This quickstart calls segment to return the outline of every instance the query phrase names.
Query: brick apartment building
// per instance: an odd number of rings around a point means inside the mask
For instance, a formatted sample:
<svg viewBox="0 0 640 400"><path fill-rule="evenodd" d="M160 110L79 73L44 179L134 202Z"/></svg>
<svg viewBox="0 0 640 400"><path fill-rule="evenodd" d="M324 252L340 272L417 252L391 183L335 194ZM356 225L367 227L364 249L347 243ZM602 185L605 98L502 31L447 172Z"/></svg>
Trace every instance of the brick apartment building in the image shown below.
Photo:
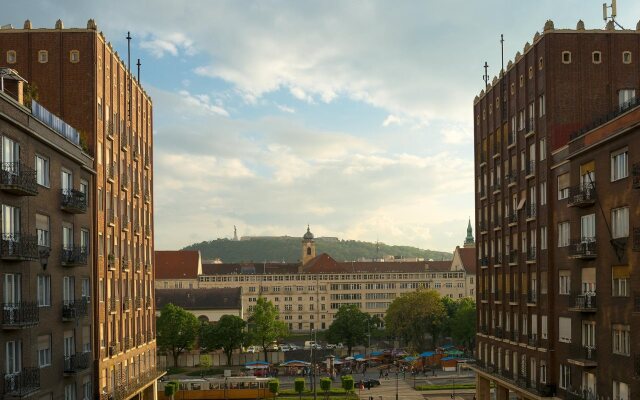
<svg viewBox="0 0 640 400"><path fill-rule="evenodd" d="M93 273L92 290L95 299L92 303L94 315L92 353L94 360L94 381L93 396L107 399L152 398L156 396L156 381L160 373L156 368L156 355L153 277L152 114L152 101L93 21L88 21L86 28L65 29L60 19L53 29L33 29L29 20L25 22L22 30L11 27L0 29L0 66L13 68L37 90L38 102L79 131L81 143L94 158L95 180L91 183L89 199L94 228L91 237Z"/></svg>
<svg viewBox="0 0 640 400"><path fill-rule="evenodd" d="M494 382L498 400L507 399L510 393L520 399L551 397L566 399L631 399L640 396L640 343L629 340L640 328L640 277L632 271L640 259L640 216L636 207L640 174L640 111L636 97L640 81L640 26L635 30L615 30L611 21L604 30L587 30L580 20L575 30L555 29L551 21L546 22L543 33L535 36L496 79L474 100L477 250L480 267L478 274L478 300L477 367L478 399L489 399L489 383Z"/></svg>
<svg viewBox="0 0 640 400"><path fill-rule="evenodd" d="M0 392L3 398L36 396L40 399L69 398L92 398L92 305L91 290L92 265L90 238L93 231L92 206L87 201L94 180L93 159L81 149L78 131L55 117L35 102L28 107L24 105L22 93L23 80L15 71L0 67L0 208L0 263L2 308L0 312L0 354L2 377Z"/></svg>

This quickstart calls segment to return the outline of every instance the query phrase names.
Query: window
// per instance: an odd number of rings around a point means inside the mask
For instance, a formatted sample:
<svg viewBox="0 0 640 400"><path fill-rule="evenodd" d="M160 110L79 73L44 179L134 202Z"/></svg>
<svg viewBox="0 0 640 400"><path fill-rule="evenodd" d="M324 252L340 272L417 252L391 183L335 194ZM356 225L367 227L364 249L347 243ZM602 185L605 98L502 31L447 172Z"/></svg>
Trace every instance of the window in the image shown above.
<svg viewBox="0 0 640 400"><path fill-rule="evenodd" d="M511 83L510 88L510 92L512 95L515 94L515 84L513 83Z"/></svg>
<svg viewBox="0 0 640 400"><path fill-rule="evenodd" d="M540 205L546 205L547 199L547 186L546 181L540 183Z"/></svg>
<svg viewBox="0 0 640 400"><path fill-rule="evenodd" d="M630 355L630 326L626 325L614 324L612 329L613 339L613 353L620 355Z"/></svg>
<svg viewBox="0 0 640 400"><path fill-rule="evenodd" d="M42 336L38 336L37 342L38 344L38 364L40 368L52 365L51 364L51 335L44 335Z"/></svg>
<svg viewBox="0 0 640 400"><path fill-rule="evenodd" d="M72 226L68 225L67 227L63 225L62 230L62 245L63 249L68 250L72 250L73 246L73 231Z"/></svg>
<svg viewBox="0 0 640 400"><path fill-rule="evenodd" d="M37 185L38 184L42 186L49 187L50 184L49 179L49 159L39 155L35 155L35 165Z"/></svg>
<svg viewBox="0 0 640 400"><path fill-rule="evenodd" d="M533 67L529 67L528 72L528 78L531 79L533 78Z"/></svg>
<svg viewBox="0 0 640 400"><path fill-rule="evenodd" d="M522 87L524 86L524 76L522 75L520 75L519 80L519 86Z"/></svg>
<svg viewBox="0 0 640 400"><path fill-rule="evenodd" d="M547 228L548 227L544 226L540 228L540 249L542 250L546 250L547 248Z"/></svg>
<svg viewBox="0 0 640 400"><path fill-rule="evenodd" d="M76 387L75 382L70 384L65 385L64 390L64 400L76 400Z"/></svg>
<svg viewBox="0 0 640 400"><path fill-rule="evenodd" d="M630 51L624 51L622 54L622 60L624 64L631 64L632 60L632 55Z"/></svg>
<svg viewBox="0 0 640 400"><path fill-rule="evenodd" d="M571 343L572 338L571 335L571 318L563 317L559 317L559 341L562 342L567 343Z"/></svg>
<svg viewBox="0 0 640 400"><path fill-rule="evenodd" d="M89 278L82 278L81 281L81 295L82 299L88 303L90 302L90 297L91 293L90 286L90 282Z"/></svg>
<svg viewBox="0 0 640 400"><path fill-rule="evenodd" d="M538 117L540 117L544 116L546 112L545 95L543 94L539 96L539 113Z"/></svg>
<svg viewBox="0 0 640 400"><path fill-rule="evenodd" d="M595 348L596 321L582 321L582 346L591 348Z"/></svg>
<svg viewBox="0 0 640 400"><path fill-rule="evenodd" d="M525 112L524 110L520 110L518 114L519 118L518 121L519 127L518 125L518 130L523 130L525 127Z"/></svg>
<svg viewBox="0 0 640 400"><path fill-rule="evenodd" d="M77 63L81 60L79 58L80 56L80 52L77 50L71 50L70 53L70 62L73 63Z"/></svg>
<svg viewBox="0 0 640 400"><path fill-rule="evenodd" d="M581 216L581 242L585 243L586 242L591 242L595 240L595 214L590 214Z"/></svg>
<svg viewBox="0 0 640 400"><path fill-rule="evenodd" d="M629 290L630 268L627 266L612 266L612 296L618 296L625 297L629 296Z"/></svg>
<svg viewBox="0 0 640 400"><path fill-rule="evenodd" d="M51 306L51 279L50 275L37 275L37 303L39 307Z"/></svg>
<svg viewBox="0 0 640 400"><path fill-rule="evenodd" d="M102 99L103 98L99 97L97 99L97 109L98 119L101 120L103 119L103 106Z"/></svg>
<svg viewBox="0 0 640 400"><path fill-rule="evenodd" d="M614 380L613 383L613 399L616 400L630 400L631 398L629 394L629 388L628 384L623 382L619 382Z"/></svg>
<svg viewBox="0 0 640 400"><path fill-rule="evenodd" d="M600 64L602 59L601 52L599 51L596 51L592 52L592 62L595 64Z"/></svg>
<svg viewBox="0 0 640 400"><path fill-rule="evenodd" d="M47 63L48 61L48 51L44 50L40 50L39 52L38 50L38 62L41 63Z"/></svg>
<svg viewBox="0 0 640 400"><path fill-rule="evenodd" d="M38 214L36 214L36 231L38 242L38 246L45 247L50 247L50 221L49 216Z"/></svg>
<svg viewBox="0 0 640 400"><path fill-rule="evenodd" d="M612 231L612 235L614 239L619 238L625 238L629 236L629 207L622 207L611 210Z"/></svg>
<svg viewBox="0 0 640 400"><path fill-rule="evenodd" d="M564 295L569 295L571 291L570 272L571 271L565 270L560 270L559 273L559 294Z"/></svg>
<svg viewBox="0 0 640 400"><path fill-rule="evenodd" d="M623 108L628 106L635 98L635 89L621 89L623 90L619 90L619 107Z"/></svg>
<svg viewBox="0 0 640 400"><path fill-rule="evenodd" d="M570 366L568 365L561 364L560 367L560 377L559 384L560 388L565 389L569 388L571 385L571 373Z"/></svg>
<svg viewBox="0 0 640 400"><path fill-rule="evenodd" d="M571 62L571 52L569 51L563 51L562 54L562 63L565 64L570 64Z"/></svg>
<svg viewBox="0 0 640 400"><path fill-rule="evenodd" d="M569 245L570 225L570 224L567 220L566 222L562 222L558 224L558 247L565 247Z"/></svg>
<svg viewBox="0 0 640 400"><path fill-rule="evenodd" d="M21 352L22 348L22 344L20 340L15 340L11 341L7 341L5 344L5 375L14 375L18 373L22 370L22 366L21 362L22 358Z"/></svg>
<svg viewBox="0 0 640 400"><path fill-rule="evenodd" d="M14 64L17 62L17 58L16 51L12 50L8 50L6 54L7 63L10 64Z"/></svg>
<svg viewBox="0 0 640 400"><path fill-rule="evenodd" d="M626 147L611 154L611 182L621 179L628 177L628 150Z"/></svg>
<svg viewBox="0 0 640 400"><path fill-rule="evenodd" d="M543 138L539 140L539 160L541 161L546 159L546 139Z"/></svg>
<svg viewBox="0 0 640 400"><path fill-rule="evenodd" d="M92 399L92 384L91 377L87 376L83 378L82 388L83 394L83 399L81 400L88 400Z"/></svg>
<svg viewBox="0 0 640 400"><path fill-rule="evenodd" d="M569 173L565 173L558 176L558 200L562 200L568 198L569 194L569 182L570 182L569 178Z"/></svg>
<svg viewBox="0 0 640 400"><path fill-rule="evenodd" d="M540 57L538 61L538 66L539 70L542 70L544 66L543 57Z"/></svg>

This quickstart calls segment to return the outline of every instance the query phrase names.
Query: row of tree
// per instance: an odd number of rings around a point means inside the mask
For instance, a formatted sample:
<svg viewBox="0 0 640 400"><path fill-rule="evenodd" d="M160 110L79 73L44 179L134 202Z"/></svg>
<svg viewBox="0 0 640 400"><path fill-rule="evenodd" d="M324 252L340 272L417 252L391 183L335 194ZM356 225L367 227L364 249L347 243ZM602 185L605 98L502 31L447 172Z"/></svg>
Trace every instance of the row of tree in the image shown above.
<svg viewBox="0 0 640 400"><path fill-rule="evenodd" d="M356 305L343 305L338 311L326 334L326 340L335 343L342 343L346 346L349 356L355 346L363 345L369 347L371 339L378 339L384 336L400 339L410 349L416 351L427 349L429 342L434 346L442 337L451 337L459 343L471 348L476 330L476 311L475 302L469 298L453 299L441 296L434 290L420 290L407 293L397 298L390 304L384 320L385 330L380 329L383 321L379 318L362 311ZM175 366L179 355L184 351L193 349L197 342L201 349L210 351L220 349L226 354L228 365L231 365L233 351L244 346L253 345L263 346L265 362L267 358L267 349L272 342L286 337L288 333L287 325L278 319L279 312L271 302L260 296L247 323L239 316L225 315L216 324L200 323L194 315L179 307L169 304L163 308L157 322L157 343L160 350L173 356Z"/></svg>
<svg viewBox="0 0 640 400"><path fill-rule="evenodd" d="M263 346L265 360L267 360L267 347L273 341L287 336L288 332L286 324L278 319L278 311L272 303L261 297L258 300L254 310L247 323L240 317L233 315L223 315L216 324L202 323L192 314L180 307L170 304L164 306L157 320L157 344L160 350L172 356L174 361L174 366L178 366L178 357L182 352L193 349L197 342L201 349L210 351L221 349L227 357L227 364L231 366L233 350L252 344Z"/></svg>

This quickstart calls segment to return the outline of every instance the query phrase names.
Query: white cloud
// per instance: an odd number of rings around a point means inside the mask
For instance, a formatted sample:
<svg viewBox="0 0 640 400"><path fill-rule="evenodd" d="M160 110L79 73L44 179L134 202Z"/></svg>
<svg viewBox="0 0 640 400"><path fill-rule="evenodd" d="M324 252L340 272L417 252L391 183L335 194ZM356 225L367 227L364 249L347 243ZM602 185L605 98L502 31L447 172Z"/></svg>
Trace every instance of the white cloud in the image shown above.
<svg viewBox="0 0 640 400"><path fill-rule="evenodd" d="M202 94L192 94L186 90L180 90L179 93L183 98L187 106L195 107L209 113L212 113L228 117L229 113L223 108L220 100L216 100L216 104L212 104L209 96Z"/></svg>
<svg viewBox="0 0 640 400"><path fill-rule="evenodd" d="M140 44L140 47L150 52L155 58L162 58L166 53L177 57L180 51L187 55L194 55L196 52L193 46L193 41L186 37L183 33L174 32L166 34L162 36L153 36L143 39Z"/></svg>
<svg viewBox="0 0 640 400"><path fill-rule="evenodd" d="M288 113L295 113L295 109L291 107L285 105L277 104L277 108L282 111Z"/></svg>

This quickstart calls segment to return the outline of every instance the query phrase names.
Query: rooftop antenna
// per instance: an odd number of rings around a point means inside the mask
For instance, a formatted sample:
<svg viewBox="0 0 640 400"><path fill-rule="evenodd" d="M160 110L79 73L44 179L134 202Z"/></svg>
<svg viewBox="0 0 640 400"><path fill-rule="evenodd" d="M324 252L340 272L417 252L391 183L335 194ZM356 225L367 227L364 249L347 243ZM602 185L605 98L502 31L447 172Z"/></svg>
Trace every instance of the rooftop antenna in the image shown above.
<svg viewBox="0 0 640 400"><path fill-rule="evenodd" d="M488 67L489 67L487 62L485 61L484 67L485 73L483 77L483 80L485 81L485 85L487 89L488 87L489 78L488 73Z"/></svg>
<svg viewBox="0 0 640 400"><path fill-rule="evenodd" d="M137 60L137 78L139 85L140 83L140 75L141 63L139 57Z"/></svg>
<svg viewBox="0 0 640 400"><path fill-rule="evenodd" d="M603 3L602 8L603 6L603 20L606 21L610 19L611 21L621 29L625 29L616 21L617 13L617 9L616 0L611 0L611 5L609 6L608 7L607 3ZM608 9L611 9L611 12L609 17Z"/></svg>

